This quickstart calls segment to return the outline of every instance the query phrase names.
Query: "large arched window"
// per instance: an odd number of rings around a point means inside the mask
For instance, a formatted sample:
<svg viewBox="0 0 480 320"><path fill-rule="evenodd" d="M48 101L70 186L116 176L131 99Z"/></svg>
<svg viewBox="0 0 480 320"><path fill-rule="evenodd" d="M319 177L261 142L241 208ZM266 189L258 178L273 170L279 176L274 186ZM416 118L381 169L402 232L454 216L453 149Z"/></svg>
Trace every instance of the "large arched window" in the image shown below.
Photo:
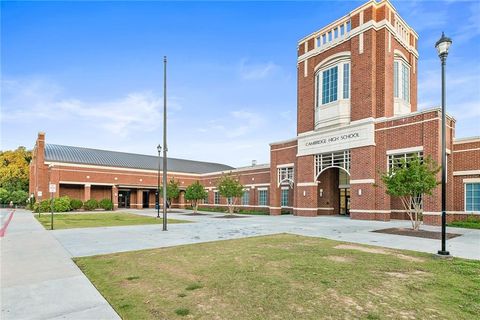
<svg viewBox="0 0 480 320"><path fill-rule="evenodd" d="M316 74L316 105L317 107L341 100L350 99L350 58L349 56L342 59L336 59L320 68L319 69Z"/></svg>
<svg viewBox="0 0 480 320"><path fill-rule="evenodd" d="M410 106L410 66L406 58L403 54L397 50L395 50L393 77L394 85L394 115L409 113L411 109Z"/></svg>
<svg viewBox="0 0 480 320"><path fill-rule="evenodd" d="M350 52L341 52L327 58L318 64L315 68L315 128L318 129L337 125L348 124L350 120L351 75L351 67Z"/></svg>

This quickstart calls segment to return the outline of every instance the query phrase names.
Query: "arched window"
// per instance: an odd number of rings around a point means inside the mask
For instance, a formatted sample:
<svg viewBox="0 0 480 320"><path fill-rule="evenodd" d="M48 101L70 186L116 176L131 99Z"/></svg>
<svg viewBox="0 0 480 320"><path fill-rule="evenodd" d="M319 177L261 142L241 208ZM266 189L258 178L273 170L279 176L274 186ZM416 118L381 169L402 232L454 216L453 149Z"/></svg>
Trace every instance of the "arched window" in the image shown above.
<svg viewBox="0 0 480 320"><path fill-rule="evenodd" d="M393 79L395 108L394 113L395 115L409 113L411 108L410 107L410 66L405 56L399 51L395 49L395 53L393 69Z"/></svg>
<svg viewBox="0 0 480 320"><path fill-rule="evenodd" d="M350 75L351 77L350 56L348 52L348 55L344 55L335 57L331 57L328 61L318 64L315 78L316 92L316 107L320 107L337 101L350 99Z"/></svg>
<svg viewBox="0 0 480 320"><path fill-rule="evenodd" d="M333 55L320 62L315 68L315 130L337 125L344 125L350 123L351 76L351 68L350 51L345 51Z"/></svg>

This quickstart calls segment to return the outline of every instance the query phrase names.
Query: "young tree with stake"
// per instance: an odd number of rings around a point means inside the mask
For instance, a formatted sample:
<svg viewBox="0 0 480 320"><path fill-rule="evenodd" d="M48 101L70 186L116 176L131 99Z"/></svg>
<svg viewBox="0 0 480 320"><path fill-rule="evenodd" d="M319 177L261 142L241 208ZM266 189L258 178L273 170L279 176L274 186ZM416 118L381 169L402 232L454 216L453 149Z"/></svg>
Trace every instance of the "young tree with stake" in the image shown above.
<svg viewBox="0 0 480 320"><path fill-rule="evenodd" d="M423 159L417 156L410 159L401 159L396 161L390 170L382 175L381 179L385 185L387 194L400 198L405 209L412 223L413 230L418 230L421 224L423 211L422 202L424 195L431 195L436 187L439 183L436 176L441 168L429 157Z"/></svg>
<svg viewBox="0 0 480 320"><path fill-rule="evenodd" d="M206 198L208 195L207 191L204 188L199 182L200 181L197 181L186 188L185 199L190 201L192 202L192 206L194 210L194 214L197 214L198 206L198 201Z"/></svg>
<svg viewBox="0 0 480 320"><path fill-rule="evenodd" d="M234 177L230 174L224 174L219 180L217 186L219 192L221 196L226 197L227 201L228 210L229 214L233 214L234 209L235 205L237 199L242 196L243 192L243 186L236 177Z"/></svg>

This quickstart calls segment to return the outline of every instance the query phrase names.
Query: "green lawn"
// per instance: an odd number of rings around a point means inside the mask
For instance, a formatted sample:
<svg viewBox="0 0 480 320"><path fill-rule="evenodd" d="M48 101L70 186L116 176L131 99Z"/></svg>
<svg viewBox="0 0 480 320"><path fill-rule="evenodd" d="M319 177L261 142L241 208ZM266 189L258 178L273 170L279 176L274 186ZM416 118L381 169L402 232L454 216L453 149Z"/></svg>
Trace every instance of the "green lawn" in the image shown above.
<svg viewBox="0 0 480 320"><path fill-rule="evenodd" d="M151 217L122 212L100 212L98 213L83 213L61 214L54 214L54 229L84 228L89 227L125 226L130 225L163 224L163 219L159 219ZM51 226L51 215L48 213L42 213L40 217L36 214L35 216L45 228L49 230ZM184 223L189 221L182 220L168 219L168 223Z"/></svg>
<svg viewBox="0 0 480 320"><path fill-rule="evenodd" d="M464 221L455 221L447 224L451 227L456 227L472 229L480 229L480 219L468 219Z"/></svg>
<svg viewBox="0 0 480 320"><path fill-rule="evenodd" d="M365 246L316 238L281 234L272 236L250 238L80 258L74 259L77 264L115 309L123 319L179 319L183 317L191 319L443 319L474 319L480 312L480 261L458 259L442 260L427 254Z"/></svg>

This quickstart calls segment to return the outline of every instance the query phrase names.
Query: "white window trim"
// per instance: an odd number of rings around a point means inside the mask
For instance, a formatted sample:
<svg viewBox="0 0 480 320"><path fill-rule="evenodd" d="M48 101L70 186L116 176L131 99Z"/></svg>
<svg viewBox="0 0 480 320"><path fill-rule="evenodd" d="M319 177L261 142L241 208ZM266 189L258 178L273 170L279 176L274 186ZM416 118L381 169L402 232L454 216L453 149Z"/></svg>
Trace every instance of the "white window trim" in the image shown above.
<svg viewBox="0 0 480 320"><path fill-rule="evenodd" d="M352 70L351 65L350 52L347 54L343 53L339 53L337 58L333 58L331 57L323 61L315 67L314 79L315 109L337 104L341 101L350 101L351 93L351 84ZM322 104L323 92L323 72L336 66L337 68L337 100ZM343 96L344 70L343 64L349 63L349 98L344 99Z"/></svg>
<svg viewBox="0 0 480 320"><path fill-rule="evenodd" d="M467 200L466 198L467 194L466 185L469 184L476 184L480 182L465 182L466 179L464 179L464 183L463 185L464 189L464 212L480 213L480 211L474 210L468 210L467 212ZM472 180L474 180L473 178Z"/></svg>

